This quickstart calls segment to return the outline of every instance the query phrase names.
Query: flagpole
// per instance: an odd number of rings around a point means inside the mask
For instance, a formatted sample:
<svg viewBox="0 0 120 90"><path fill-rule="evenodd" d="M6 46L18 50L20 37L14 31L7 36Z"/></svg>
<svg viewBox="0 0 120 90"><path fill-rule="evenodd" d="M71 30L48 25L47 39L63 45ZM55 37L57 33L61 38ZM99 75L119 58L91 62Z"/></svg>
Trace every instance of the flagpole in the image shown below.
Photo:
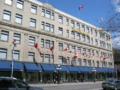
<svg viewBox="0 0 120 90"><path fill-rule="evenodd" d="M79 11L79 20L80 18L80 9Z"/></svg>
<svg viewBox="0 0 120 90"><path fill-rule="evenodd" d="M14 51L15 45L13 45L13 51L12 60L12 64L11 75L11 79L13 76L13 61Z"/></svg>

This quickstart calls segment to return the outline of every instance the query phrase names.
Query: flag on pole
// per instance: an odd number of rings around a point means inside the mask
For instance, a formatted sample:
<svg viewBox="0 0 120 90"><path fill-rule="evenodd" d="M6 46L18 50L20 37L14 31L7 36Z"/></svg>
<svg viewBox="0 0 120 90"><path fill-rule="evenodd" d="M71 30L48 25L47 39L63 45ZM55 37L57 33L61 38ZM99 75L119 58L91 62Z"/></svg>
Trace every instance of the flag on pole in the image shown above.
<svg viewBox="0 0 120 90"><path fill-rule="evenodd" d="M52 50L52 59L54 57L53 52L53 45L50 49L51 52Z"/></svg>
<svg viewBox="0 0 120 90"><path fill-rule="evenodd" d="M82 54L84 57L85 52L83 52Z"/></svg>
<svg viewBox="0 0 120 90"><path fill-rule="evenodd" d="M96 54L93 54L89 57L92 57Z"/></svg>
<svg viewBox="0 0 120 90"><path fill-rule="evenodd" d="M102 62L103 56L100 56L100 62Z"/></svg>
<svg viewBox="0 0 120 90"><path fill-rule="evenodd" d="M83 5L79 7L79 10L84 7L83 6Z"/></svg>
<svg viewBox="0 0 120 90"><path fill-rule="evenodd" d="M64 51L68 51L67 47L65 50L64 48Z"/></svg>
<svg viewBox="0 0 120 90"><path fill-rule="evenodd" d="M10 46L13 44L15 46L16 46L15 41L16 43L16 39L14 39L14 40Z"/></svg>
<svg viewBox="0 0 120 90"><path fill-rule="evenodd" d="M77 58L78 54L79 51L77 51L74 55L74 56L72 57Z"/></svg>
<svg viewBox="0 0 120 90"><path fill-rule="evenodd" d="M86 57L88 56L87 54Z"/></svg>
<svg viewBox="0 0 120 90"><path fill-rule="evenodd" d="M68 49L69 53L70 53L73 51L69 50Z"/></svg>
<svg viewBox="0 0 120 90"><path fill-rule="evenodd" d="M106 60L104 59L109 58L109 55L108 57L104 57L103 60Z"/></svg>
<svg viewBox="0 0 120 90"><path fill-rule="evenodd" d="M34 47L38 50L40 55L41 55L41 52L39 48L38 49L38 44L36 43Z"/></svg>

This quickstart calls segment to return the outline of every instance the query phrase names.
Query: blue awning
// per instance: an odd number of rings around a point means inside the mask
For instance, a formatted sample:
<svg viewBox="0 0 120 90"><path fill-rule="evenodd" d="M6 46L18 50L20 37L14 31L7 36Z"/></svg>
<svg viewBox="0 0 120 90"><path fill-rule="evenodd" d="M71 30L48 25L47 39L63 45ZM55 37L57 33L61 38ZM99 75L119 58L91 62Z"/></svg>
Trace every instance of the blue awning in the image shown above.
<svg viewBox="0 0 120 90"><path fill-rule="evenodd" d="M105 72L103 68L96 68L99 74L100 73L104 73Z"/></svg>
<svg viewBox="0 0 120 90"><path fill-rule="evenodd" d="M25 66L25 71L28 72L42 72L42 69L40 65L38 64L32 64L26 63L24 64Z"/></svg>
<svg viewBox="0 0 120 90"><path fill-rule="evenodd" d="M109 73L109 69L105 68L103 68L104 72L105 73Z"/></svg>
<svg viewBox="0 0 120 90"><path fill-rule="evenodd" d="M80 73L80 69L79 71L78 67L67 66L71 74L72 73Z"/></svg>
<svg viewBox="0 0 120 90"><path fill-rule="evenodd" d="M81 73L90 73L91 72L88 67L78 67Z"/></svg>
<svg viewBox="0 0 120 90"><path fill-rule="evenodd" d="M116 73L116 70L114 69L108 69L109 71L109 73Z"/></svg>
<svg viewBox="0 0 120 90"><path fill-rule="evenodd" d="M12 62L8 62L0 61L0 71L11 71L12 66ZM24 70L22 63L20 63L14 62L13 65L13 71L19 71L17 72L22 71Z"/></svg>
<svg viewBox="0 0 120 90"><path fill-rule="evenodd" d="M91 67L89 67L90 72L94 72L92 70L94 69ZM96 72L98 72L98 71L95 67Z"/></svg>
<svg viewBox="0 0 120 90"><path fill-rule="evenodd" d="M67 67L68 66L60 66L61 70L58 71L61 73L69 73L69 71ZM54 65L56 69L58 66L58 65Z"/></svg>
<svg viewBox="0 0 120 90"><path fill-rule="evenodd" d="M47 65L41 64L42 68L44 72L56 72L56 69L54 65Z"/></svg>

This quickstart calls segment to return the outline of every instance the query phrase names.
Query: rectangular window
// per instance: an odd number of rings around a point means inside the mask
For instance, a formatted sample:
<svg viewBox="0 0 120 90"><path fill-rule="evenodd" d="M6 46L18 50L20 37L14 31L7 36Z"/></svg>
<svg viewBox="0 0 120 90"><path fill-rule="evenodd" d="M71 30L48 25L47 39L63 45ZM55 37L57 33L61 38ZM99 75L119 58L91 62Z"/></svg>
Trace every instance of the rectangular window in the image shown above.
<svg viewBox="0 0 120 90"><path fill-rule="evenodd" d="M13 60L19 60L19 51L18 50L14 50L14 55L12 50L12 53L13 57L12 55Z"/></svg>
<svg viewBox="0 0 120 90"><path fill-rule="evenodd" d="M1 30L1 38L0 39L4 41L8 41L9 33L10 32Z"/></svg>
<svg viewBox="0 0 120 90"><path fill-rule="evenodd" d="M98 45L98 42L96 38L95 41L95 45Z"/></svg>
<svg viewBox="0 0 120 90"><path fill-rule="evenodd" d="M29 45L34 46L35 44L35 37L29 37Z"/></svg>
<svg viewBox="0 0 120 90"><path fill-rule="evenodd" d="M91 66L91 60L88 60L88 66Z"/></svg>
<svg viewBox="0 0 120 90"><path fill-rule="evenodd" d="M45 16L45 11L46 10L42 9L42 16Z"/></svg>
<svg viewBox="0 0 120 90"><path fill-rule="evenodd" d="M63 35L63 28L60 28L59 26L59 35Z"/></svg>
<svg viewBox="0 0 120 90"><path fill-rule="evenodd" d="M82 25L82 31L85 31L84 25Z"/></svg>
<svg viewBox="0 0 120 90"><path fill-rule="evenodd" d="M59 16L59 22L62 23L63 23L63 17L61 16Z"/></svg>
<svg viewBox="0 0 120 90"><path fill-rule="evenodd" d="M23 9L23 3L24 5L23 1L19 0L17 0L17 8L22 9Z"/></svg>
<svg viewBox="0 0 120 90"><path fill-rule="evenodd" d="M70 64L69 59L69 57L67 57L67 64L69 65Z"/></svg>
<svg viewBox="0 0 120 90"><path fill-rule="evenodd" d="M41 22L41 29L44 30L44 22Z"/></svg>
<svg viewBox="0 0 120 90"><path fill-rule="evenodd" d="M93 38L91 38L91 44L93 44Z"/></svg>
<svg viewBox="0 0 120 90"><path fill-rule="evenodd" d="M92 54L94 54L94 50L92 50Z"/></svg>
<svg viewBox="0 0 120 90"><path fill-rule="evenodd" d="M67 45L67 49L69 50L69 45Z"/></svg>
<svg viewBox="0 0 120 90"><path fill-rule="evenodd" d="M85 41L85 35L82 35L82 41L86 42Z"/></svg>
<svg viewBox="0 0 120 90"><path fill-rule="evenodd" d="M81 60L82 59L78 58L78 65L81 65Z"/></svg>
<svg viewBox="0 0 120 90"><path fill-rule="evenodd" d="M79 46L78 48L79 53L78 51L79 55L81 52L81 48Z"/></svg>
<svg viewBox="0 0 120 90"><path fill-rule="evenodd" d="M31 12L35 14L37 13L37 7L33 5L31 5Z"/></svg>
<svg viewBox="0 0 120 90"><path fill-rule="evenodd" d="M46 10L46 18L50 18L51 16L51 12Z"/></svg>
<svg viewBox="0 0 120 90"><path fill-rule="evenodd" d="M59 50L62 51L63 49L63 44L61 43L59 43Z"/></svg>
<svg viewBox="0 0 120 90"><path fill-rule="evenodd" d="M32 27L36 27L36 20L31 18L30 21L30 26Z"/></svg>
<svg viewBox="0 0 120 90"><path fill-rule="evenodd" d="M20 43L21 35L19 34L14 33L14 35L13 39L17 41L14 43L18 43L16 44Z"/></svg>
<svg viewBox="0 0 120 90"><path fill-rule="evenodd" d="M54 48L54 41L51 41L51 48L53 46Z"/></svg>
<svg viewBox="0 0 120 90"><path fill-rule="evenodd" d="M95 66L94 59L93 61L93 68Z"/></svg>
<svg viewBox="0 0 120 90"><path fill-rule="evenodd" d="M93 34L93 30L91 28L91 34Z"/></svg>
<svg viewBox="0 0 120 90"><path fill-rule="evenodd" d="M75 53L75 46L72 46L72 52Z"/></svg>
<svg viewBox="0 0 120 90"><path fill-rule="evenodd" d="M86 66L86 59L83 59L83 66Z"/></svg>
<svg viewBox="0 0 120 90"><path fill-rule="evenodd" d="M4 49L0 48L0 59L7 59L7 49Z"/></svg>
<svg viewBox="0 0 120 90"><path fill-rule="evenodd" d="M87 43L90 43L90 38L91 37L87 36Z"/></svg>
<svg viewBox="0 0 120 90"><path fill-rule="evenodd" d="M86 55L86 50L87 49L83 48L83 51Z"/></svg>
<svg viewBox="0 0 120 90"><path fill-rule="evenodd" d="M69 19L66 19L66 25L69 25Z"/></svg>
<svg viewBox="0 0 120 90"><path fill-rule="evenodd" d="M11 12L4 10L3 15L3 19L6 20L10 21L11 17Z"/></svg>
<svg viewBox="0 0 120 90"><path fill-rule="evenodd" d="M54 20L54 13L52 13L51 19Z"/></svg>
<svg viewBox="0 0 120 90"><path fill-rule="evenodd" d="M89 27L87 27L87 33L89 33Z"/></svg>
<svg viewBox="0 0 120 90"><path fill-rule="evenodd" d="M44 39L41 39L41 47L44 47Z"/></svg>
<svg viewBox="0 0 120 90"><path fill-rule="evenodd" d="M46 40L45 43L45 48L50 48L50 40Z"/></svg>
<svg viewBox="0 0 120 90"><path fill-rule="evenodd" d="M95 36L97 36L97 31L95 29Z"/></svg>
<svg viewBox="0 0 120 90"><path fill-rule="evenodd" d="M61 56L59 56L59 64L62 64L63 62L63 57Z"/></svg>
<svg viewBox="0 0 120 90"><path fill-rule="evenodd" d="M102 62L102 67L105 67L105 61Z"/></svg>
<svg viewBox="0 0 120 90"><path fill-rule="evenodd" d="M80 30L80 25L81 24L77 23L77 29Z"/></svg>
<svg viewBox="0 0 120 90"><path fill-rule="evenodd" d="M51 28L51 32L54 32L54 25L52 25Z"/></svg>
<svg viewBox="0 0 120 90"><path fill-rule="evenodd" d="M12 0L5 0L5 4L12 5Z"/></svg>
<svg viewBox="0 0 120 90"><path fill-rule="evenodd" d="M71 27L74 27L74 21L71 20Z"/></svg>
<svg viewBox="0 0 120 90"><path fill-rule="evenodd" d="M75 38L75 32L71 31L71 38Z"/></svg>
<svg viewBox="0 0 120 90"><path fill-rule="evenodd" d="M48 23L46 23L45 29L46 31L50 31L50 24Z"/></svg>
<svg viewBox="0 0 120 90"><path fill-rule="evenodd" d="M99 55L97 50L96 53L96 57L100 56Z"/></svg>
<svg viewBox="0 0 120 90"><path fill-rule="evenodd" d="M80 33L77 33L77 40L80 40Z"/></svg>
<svg viewBox="0 0 120 90"><path fill-rule="evenodd" d="M35 56L33 52L29 52L28 55L28 61L34 61L34 56Z"/></svg>
<svg viewBox="0 0 120 90"><path fill-rule="evenodd" d="M54 57L55 56L51 55L51 63L54 63Z"/></svg>
<svg viewBox="0 0 120 90"><path fill-rule="evenodd" d="M44 56L45 55L41 54L41 58L40 62L43 62L44 60Z"/></svg>
<svg viewBox="0 0 120 90"><path fill-rule="evenodd" d="M97 67L99 67L99 61L97 61Z"/></svg>
<svg viewBox="0 0 120 90"><path fill-rule="evenodd" d="M76 63L75 58L72 58L72 65L76 65Z"/></svg>
<svg viewBox="0 0 120 90"><path fill-rule="evenodd" d="M22 24L22 15L16 14L15 22L21 24Z"/></svg>
<svg viewBox="0 0 120 90"><path fill-rule="evenodd" d="M45 55L45 63L49 63L50 61L50 55L46 54Z"/></svg>
<svg viewBox="0 0 120 90"><path fill-rule="evenodd" d="M88 53L89 57L91 54L90 53L90 49L88 49Z"/></svg>
<svg viewBox="0 0 120 90"><path fill-rule="evenodd" d="M69 37L69 30L67 30L67 37Z"/></svg>

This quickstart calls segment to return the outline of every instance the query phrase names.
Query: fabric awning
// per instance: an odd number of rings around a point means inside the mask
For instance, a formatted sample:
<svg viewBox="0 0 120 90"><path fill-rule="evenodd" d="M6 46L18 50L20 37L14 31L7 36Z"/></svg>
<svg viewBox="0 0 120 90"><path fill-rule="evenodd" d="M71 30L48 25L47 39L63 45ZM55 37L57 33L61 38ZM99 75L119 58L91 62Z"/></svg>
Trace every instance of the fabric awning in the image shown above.
<svg viewBox="0 0 120 90"><path fill-rule="evenodd" d="M78 67L81 73L90 73L91 72L88 67Z"/></svg>
<svg viewBox="0 0 120 90"><path fill-rule="evenodd" d="M105 68L103 68L104 72L105 73L109 73L109 69Z"/></svg>
<svg viewBox="0 0 120 90"><path fill-rule="evenodd" d="M78 67L67 66L68 70L69 68L70 73L80 73L80 69L79 71Z"/></svg>
<svg viewBox="0 0 120 90"><path fill-rule="evenodd" d="M60 73L69 73L69 71L68 69L67 66L60 66L61 70L59 70ZM56 69L58 67L58 65L54 65ZM56 70L57 70L57 69Z"/></svg>
<svg viewBox="0 0 120 90"><path fill-rule="evenodd" d="M98 73L104 73L105 72L103 68L96 68L98 71Z"/></svg>
<svg viewBox="0 0 120 90"><path fill-rule="evenodd" d="M108 69L109 71L109 73L116 73L116 70L114 69Z"/></svg>

